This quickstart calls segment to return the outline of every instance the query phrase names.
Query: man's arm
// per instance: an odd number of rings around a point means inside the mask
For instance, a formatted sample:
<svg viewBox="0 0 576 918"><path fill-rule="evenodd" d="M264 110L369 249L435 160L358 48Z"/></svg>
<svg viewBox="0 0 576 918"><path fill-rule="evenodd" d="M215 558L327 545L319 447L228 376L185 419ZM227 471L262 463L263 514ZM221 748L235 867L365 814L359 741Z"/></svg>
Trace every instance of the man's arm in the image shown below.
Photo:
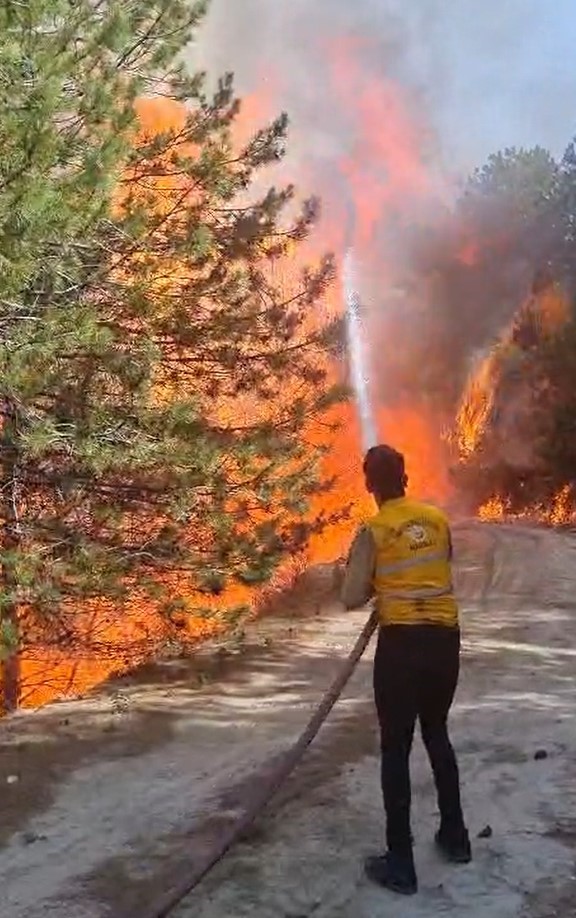
<svg viewBox="0 0 576 918"><path fill-rule="evenodd" d="M357 533L350 549L341 590L341 601L348 610L359 608L365 605L373 595L374 591L373 583L374 577L376 554L375 546L371 530L363 526Z"/></svg>

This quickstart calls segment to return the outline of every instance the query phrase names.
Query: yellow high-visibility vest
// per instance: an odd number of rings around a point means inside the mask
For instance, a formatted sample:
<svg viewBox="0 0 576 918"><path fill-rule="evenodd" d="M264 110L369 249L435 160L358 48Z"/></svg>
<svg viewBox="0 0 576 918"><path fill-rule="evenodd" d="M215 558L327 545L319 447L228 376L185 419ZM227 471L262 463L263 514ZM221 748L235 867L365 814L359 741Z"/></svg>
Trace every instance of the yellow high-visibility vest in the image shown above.
<svg viewBox="0 0 576 918"><path fill-rule="evenodd" d="M458 609L453 591L451 571L451 546L448 520L442 511L435 507L405 497L383 502L378 513L368 522L376 547L376 565L374 575L374 586L378 611L382 625L405 625L432 624L450 627L458 627Z"/></svg>

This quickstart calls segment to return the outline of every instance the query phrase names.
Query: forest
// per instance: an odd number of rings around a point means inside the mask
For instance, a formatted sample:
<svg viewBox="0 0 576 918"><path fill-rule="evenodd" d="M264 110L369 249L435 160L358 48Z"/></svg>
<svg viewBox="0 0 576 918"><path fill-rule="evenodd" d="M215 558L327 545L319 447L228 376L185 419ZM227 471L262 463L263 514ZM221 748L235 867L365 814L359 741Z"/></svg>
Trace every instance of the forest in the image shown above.
<svg viewBox="0 0 576 918"><path fill-rule="evenodd" d="M176 0L94 3L90 0L32 0L4 3L0 12L0 337L1 471L0 624L3 713L40 697L26 690L25 666L33 684L36 658L50 663L107 658L107 673L135 665L169 643L193 647L199 637L242 620L260 592L330 526L345 525L350 507L338 498L339 469L329 462L332 438L351 415L342 312L332 306L338 295L339 254L309 246L321 216L321 200L301 197L294 186L268 187L267 172L283 157L290 138L287 114L261 126L247 125L231 74L223 74L214 93L183 55L203 20L207 4ZM426 367L402 380L405 398L434 397L450 427L444 439L455 489L471 512L538 513L562 496L565 517L570 515L576 453L576 327L572 310L576 278L576 148L571 144L559 162L543 148L498 151L471 176L443 220L414 233L406 284L429 290L421 357L412 346L410 364ZM529 393L529 458L510 458L502 447L500 401ZM64 692L74 666L47 688L47 697ZM454 236L468 240L466 249L451 244Z"/></svg>

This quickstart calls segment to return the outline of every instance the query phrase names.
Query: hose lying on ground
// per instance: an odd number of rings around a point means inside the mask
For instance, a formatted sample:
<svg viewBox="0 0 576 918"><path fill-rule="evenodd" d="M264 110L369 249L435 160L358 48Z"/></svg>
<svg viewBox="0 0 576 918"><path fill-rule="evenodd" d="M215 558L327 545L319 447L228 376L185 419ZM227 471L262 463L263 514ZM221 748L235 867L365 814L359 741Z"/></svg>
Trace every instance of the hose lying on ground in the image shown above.
<svg viewBox="0 0 576 918"><path fill-rule="evenodd" d="M201 881L243 835L252 824L298 763L317 734L353 673L367 646L377 626L377 614L373 611L370 616L340 672L323 698L297 742L286 752L269 778L261 786L250 807L241 817L223 836L218 845L208 852L186 877L163 894L150 910L139 909L138 918L166 918Z"/></svg>
<svg viewBox="0 0 576 918"><path fill-rule="evenodd" d="M302 758L307 748L313 741L352 675L367 646L378 624L377 613L373 610L341 670L319 705L299 739L284 755L268 779L262 783L249 808L223 835L220 840L180 882L164 892L150 909L146 911L139 907L133 918L167 918L180 903L189 895L251 826ZM482 593L484 600L486 591L490 589L494 575L494 555L498 538L494 535L488 575ZM465 530L469 527L477 528L479 524L475 518L458 520L452 529ZM486 528L491 529L490 525L486 523Z"/></svg>

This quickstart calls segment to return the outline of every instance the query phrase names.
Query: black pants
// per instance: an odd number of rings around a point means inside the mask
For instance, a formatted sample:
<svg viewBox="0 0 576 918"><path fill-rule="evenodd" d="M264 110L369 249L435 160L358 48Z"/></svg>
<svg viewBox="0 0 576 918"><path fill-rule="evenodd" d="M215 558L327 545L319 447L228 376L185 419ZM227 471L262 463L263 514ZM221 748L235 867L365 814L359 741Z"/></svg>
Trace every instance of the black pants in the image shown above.
<svg viewBox="0 0 576 918"><path fill-rule="evenodd" d="M457 686L459 671L460 636L458 630L435 626L417 626L388 626L380 630L374 665L374 692L381 734L382 762L382 787L387 820L387 842L389 850L402 854L410 853L412 847L410 823L411 792L409 762L416 720L420 721L421 733L431 764L436 785L442 833L460 833L464 826L460 797L458 765L448 734L447 719Z"/></svg>

